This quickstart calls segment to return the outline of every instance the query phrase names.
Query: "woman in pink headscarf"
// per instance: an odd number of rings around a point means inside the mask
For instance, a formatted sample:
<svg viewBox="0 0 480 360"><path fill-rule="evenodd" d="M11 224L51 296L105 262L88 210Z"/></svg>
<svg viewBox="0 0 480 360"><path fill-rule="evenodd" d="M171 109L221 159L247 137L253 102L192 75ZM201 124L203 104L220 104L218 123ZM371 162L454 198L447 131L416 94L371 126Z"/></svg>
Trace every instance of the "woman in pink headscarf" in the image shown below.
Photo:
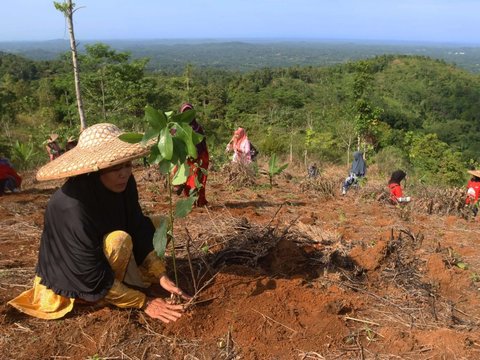
<svg viewBox="0 0 480 360"><path fill-rule="evenodd" d="M233 137L227 145L226 150L228 152L233 150L234 153L232 161L244 164L248 164L252 161L251 156L250 150L251 150L250 146L250 142L248 139L245 129L239 127L234 133Z"/></svg>

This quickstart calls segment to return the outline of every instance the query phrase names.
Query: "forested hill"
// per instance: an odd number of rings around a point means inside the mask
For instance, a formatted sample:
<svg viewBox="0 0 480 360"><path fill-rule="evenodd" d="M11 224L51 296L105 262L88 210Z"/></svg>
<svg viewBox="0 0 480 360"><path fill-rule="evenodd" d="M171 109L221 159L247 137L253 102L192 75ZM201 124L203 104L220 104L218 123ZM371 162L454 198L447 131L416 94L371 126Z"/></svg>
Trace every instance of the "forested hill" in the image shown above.
<svg viewBox="0 0 480 360"><path fill-rule="evenodd" d="M127 53L118 52L103 44L97 44L86 48L86 52L80 56L80 62L84 107L88 123L113 122L125 129L142 129L144 109L147 104L164 111L177 110L182 102L189 101L196 107L197 117L205 129L211 153L217 164L227 160L223 150L236 126L244 126L262 155L292 155L298 159L338 162L344 162L358 145L367 152L370 162L376 162L388 172L392 166L406 168L426 182L440 182L448 184L463 184L466 166L479 166L480 154L480 79L478 75L442 61L421 56L387 55L329 66L310 66L270 67L244 72L188 65L179 73L148 71L148 59L135 59ZM51 132L58 132L63 139L70 135L78 135L78 119L71 67L68 56L52 61L34 61L9 54L0 54L0 151L26 165L43 161L43 142Z"/></svg>
<svg viewBox="0 0 480 360"><path fill-rule="evenodd" d="M150 61L148 66L150 70L158 71L181 72L187 63L200 67L213 67L226 70L247 71L267 67L286 67L300 65L322 66L335 64L387 54L418 55L441 59L473 72L480 72L480 47L475 46L429 43L425 44L395 43L391 44L371 42L347 41L292 41L254 40L234 41L204 40L112 40L103 42L118 51L129 51L134 58L148 57ZM0 42L0 51L17 54L35 60L54 60L61 54L69 50L69 42L65 39L39 42ZM93 41L79 41L79 47L81 51L85 51L85 45L92 45Z"/></svg>

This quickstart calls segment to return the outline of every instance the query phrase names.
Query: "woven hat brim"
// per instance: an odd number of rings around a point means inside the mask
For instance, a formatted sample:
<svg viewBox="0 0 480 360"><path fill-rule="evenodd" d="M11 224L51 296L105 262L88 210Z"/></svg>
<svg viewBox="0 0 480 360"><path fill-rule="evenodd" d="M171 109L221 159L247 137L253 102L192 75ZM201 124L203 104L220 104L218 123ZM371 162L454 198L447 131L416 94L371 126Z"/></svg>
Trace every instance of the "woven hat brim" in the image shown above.
<svg viewBox="0 0 480 360"><path fill-rule="evenodd" d="M131 144L115 138L114 140L101 144L93 148L82 148L78 146L68 151L39 169L36 175L37 180L42 181L60 179L93 172L123 163L147 155L150 151L150 147L145 147L139 144Z"/></svg>
<svg viewBox="0 0 480 360"><path fill-rule="evenodd" d="M468 170L468 173L477 177L480 177L480 170Z"/></svg>

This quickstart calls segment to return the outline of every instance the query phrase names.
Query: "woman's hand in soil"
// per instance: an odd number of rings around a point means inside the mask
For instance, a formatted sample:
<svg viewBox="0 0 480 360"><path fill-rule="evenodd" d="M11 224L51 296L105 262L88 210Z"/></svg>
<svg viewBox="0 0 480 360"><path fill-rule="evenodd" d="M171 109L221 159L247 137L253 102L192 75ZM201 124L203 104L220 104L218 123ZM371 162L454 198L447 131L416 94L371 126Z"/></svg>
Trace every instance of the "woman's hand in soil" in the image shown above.
<svg viewBox="0 0 480 360"><path fill-rule="evenodd" d="M166 323L173 322L180 318L182 315L183 309L183 305L175 305L171 304L164 300L159 298L155 298L152 300L147 302L144 312L148 315L153 318L158 319Z"/></svg>
<svg viewBox="0 0 480 360"><path fill-rule="evenodd" d="M173 281L165 274L163 274L160 278L160 285L166 290L172 294L178 295L179 296L185 300L190 300L192 296L190 296L177 287Z"/></svg>

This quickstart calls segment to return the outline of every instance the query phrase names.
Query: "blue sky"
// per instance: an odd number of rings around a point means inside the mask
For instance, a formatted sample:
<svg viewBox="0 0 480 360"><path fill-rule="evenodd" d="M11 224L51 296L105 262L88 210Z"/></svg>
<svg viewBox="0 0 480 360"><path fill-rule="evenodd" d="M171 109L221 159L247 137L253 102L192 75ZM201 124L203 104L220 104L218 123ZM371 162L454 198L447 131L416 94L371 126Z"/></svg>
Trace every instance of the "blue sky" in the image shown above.
<svg viewBox="0 0 480 360"><path fill-rule="evenodd" d="M82 7L75 13L74 22L77 39L90 40L129 39L168 39L191 38L240 39L252 38L382 40L480 44L480 0L75 0L77 7ZM63 15L55 9L51 0L3 0L0 9L0 41L68 39L68 33Z"/></svg>

